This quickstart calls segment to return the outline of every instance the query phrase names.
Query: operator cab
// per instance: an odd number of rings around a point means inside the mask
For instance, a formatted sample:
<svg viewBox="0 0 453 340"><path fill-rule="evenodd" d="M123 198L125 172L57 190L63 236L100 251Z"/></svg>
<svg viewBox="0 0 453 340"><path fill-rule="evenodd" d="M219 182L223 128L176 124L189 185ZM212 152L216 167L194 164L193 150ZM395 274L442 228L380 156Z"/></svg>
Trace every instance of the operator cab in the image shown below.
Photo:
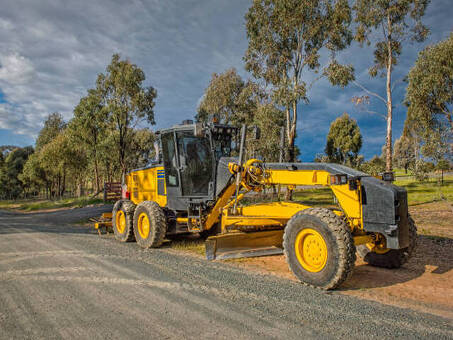
<svg viewBox="0 0 453 340"><path fill-rule="evenodd" d="M167 193L167 204L170 209L177 210L187 210L187 203L201 203L214 199L215 194L217 165L221 157L231 157L232 146L238 131L236 127L211 123L207 124L195 123L191 121L184 121L182 125L176 125L169 129L165 129L158 132L161 147L159 152L163 157L159 160L164 164Z"/></svg>

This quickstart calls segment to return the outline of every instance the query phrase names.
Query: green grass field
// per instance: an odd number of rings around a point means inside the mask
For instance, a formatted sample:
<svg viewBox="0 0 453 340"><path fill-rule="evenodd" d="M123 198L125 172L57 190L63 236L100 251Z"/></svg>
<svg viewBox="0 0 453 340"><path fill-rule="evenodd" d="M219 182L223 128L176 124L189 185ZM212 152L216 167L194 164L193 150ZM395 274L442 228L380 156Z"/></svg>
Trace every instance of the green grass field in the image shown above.
<svg viewBox="0 0 453 340"><path fill-rule="evenodd" d="M412 180L414 179L403 180L399 180L394 183L395 185L403 187L408 191L408 201L409 205L415 205L434 202L439 201L447 201L451 203L453 202L453 176L446 176L444 179L444 184L442 185L435 179L431 179L426 181L420 182Z"/></svg>

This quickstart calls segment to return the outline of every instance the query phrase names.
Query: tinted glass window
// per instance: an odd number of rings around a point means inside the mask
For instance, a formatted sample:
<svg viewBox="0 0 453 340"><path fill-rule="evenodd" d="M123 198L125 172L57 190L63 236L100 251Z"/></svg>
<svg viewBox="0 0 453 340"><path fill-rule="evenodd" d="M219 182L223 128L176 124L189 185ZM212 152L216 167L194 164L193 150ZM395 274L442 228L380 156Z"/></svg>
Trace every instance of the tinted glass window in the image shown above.
<svg viewBox="0 0 453 340"><path fill-rule="evenodd" d="M181 176L183 195L188 196L192 195L197 196L206 196L209 191L209 184L212 180L213 162L210 144L208 138L198 137L194 136L192 132L178 132L177 135L178 145L178 149L180 157L181 171Z"/></svg>
<svg viewBox="0 0 453 340"><path fill-rule="evenodd" d="M178 181L177 164L175 146L173 135L173 133L168 133L163 135L162 135L161 139L162 143L162 148L164 159L164 165L166 173L166 182L167 186L177 186L179 185Z"/></svg>

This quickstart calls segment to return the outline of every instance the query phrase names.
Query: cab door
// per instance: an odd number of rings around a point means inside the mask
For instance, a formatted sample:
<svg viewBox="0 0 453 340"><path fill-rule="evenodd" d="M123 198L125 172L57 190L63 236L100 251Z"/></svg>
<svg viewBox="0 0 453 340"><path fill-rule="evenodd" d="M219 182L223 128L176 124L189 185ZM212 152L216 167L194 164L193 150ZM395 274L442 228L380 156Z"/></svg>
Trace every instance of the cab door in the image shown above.
<svg viewBox="0 0 453 340"><path fill-rule="evenodd" d="M179 168L181 184L182 195L186 197L207 197L213 193L213 177L214 161L211 147L208 137L195 137L193 131L180 131L176 132L177 145L177 149L179 156L180 167Z"/></svg>
<svg viewBox="0 0 453 340"><path fill-rule="evenodd" d="M180 181L179 166L177 150L175 139L175 135L174 130L170 132L166 132L161 134L161 140L163 161L164 165L165 176L165 180L167 196L167 206L172 209L179 210L185 210L186 208L184 203L180 201L181 194Z"/></svg>

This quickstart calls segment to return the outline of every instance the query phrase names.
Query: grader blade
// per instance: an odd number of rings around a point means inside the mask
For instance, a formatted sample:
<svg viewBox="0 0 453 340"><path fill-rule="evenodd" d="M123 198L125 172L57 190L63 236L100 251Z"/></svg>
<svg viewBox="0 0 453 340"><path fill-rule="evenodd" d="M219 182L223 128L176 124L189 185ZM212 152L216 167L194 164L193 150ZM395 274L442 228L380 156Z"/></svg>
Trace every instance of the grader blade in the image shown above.
<svg viewBox="0 0 453 340"><path fill-rule="evenodd" d="M206 241L205 245L206 249L206 256L208 260L252 257L256 257L270 255L278 255L283 253L282 241L283 239L283 230L271 230L273 231L250 232L242 232L226 234L209 237Z"/></svg>

